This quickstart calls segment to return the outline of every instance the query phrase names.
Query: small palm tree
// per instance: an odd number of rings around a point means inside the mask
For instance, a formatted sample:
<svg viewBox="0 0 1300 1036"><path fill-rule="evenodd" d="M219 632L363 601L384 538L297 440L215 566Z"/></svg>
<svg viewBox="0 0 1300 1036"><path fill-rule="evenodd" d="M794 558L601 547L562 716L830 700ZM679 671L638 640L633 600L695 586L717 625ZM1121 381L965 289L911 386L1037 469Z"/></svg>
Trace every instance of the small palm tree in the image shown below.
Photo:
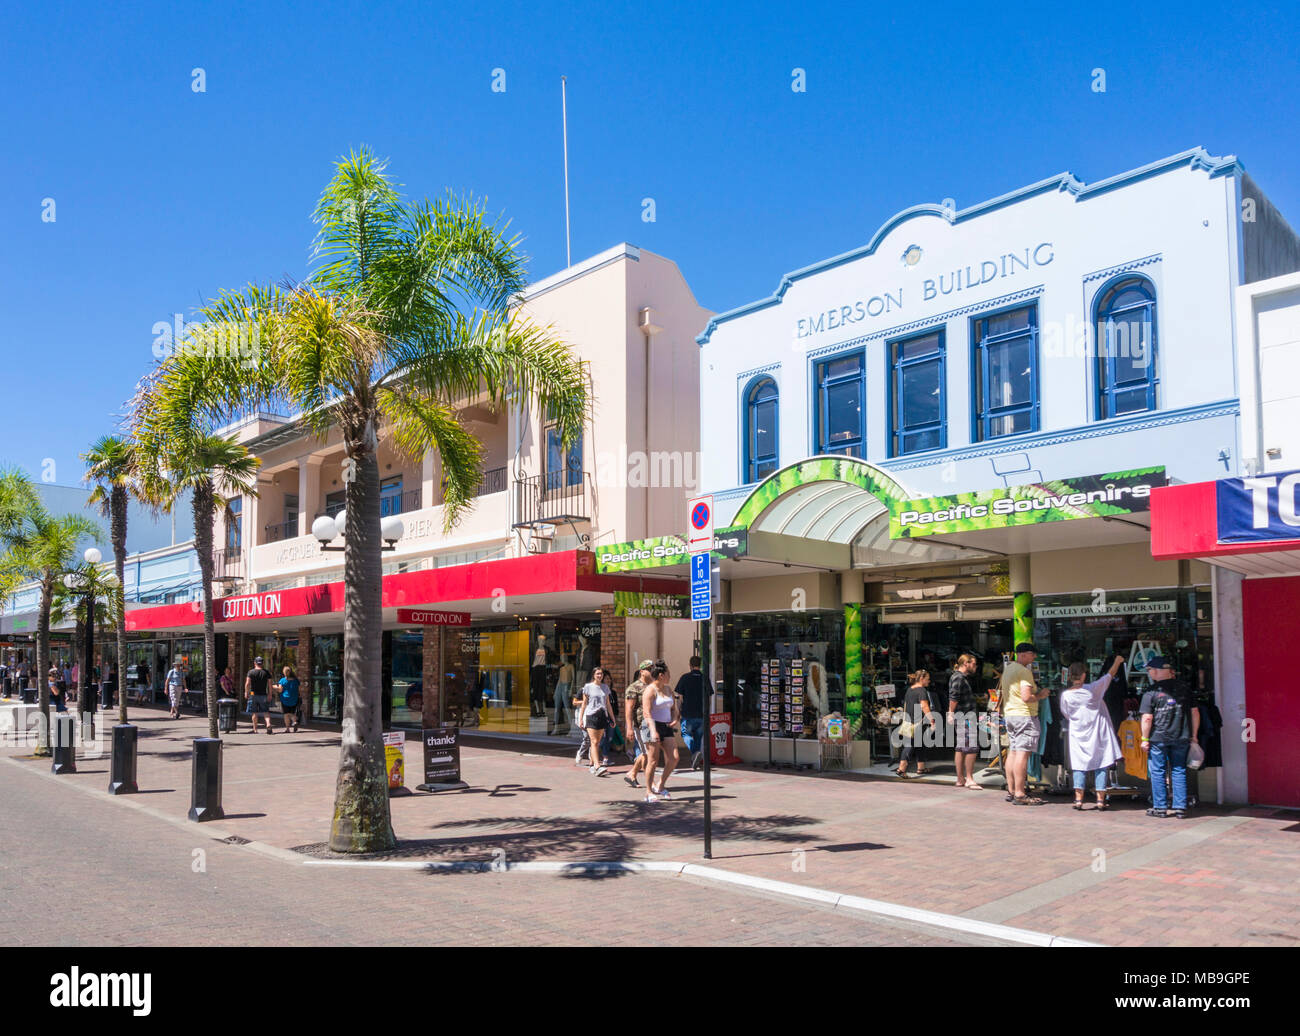
<svg viewBox="0 0 1300 1036"><path fill-rule="evenodd" d="M11 549L14 568L26 578L38 581L40 588L36 649L36 675L39 691L39 708L43 718L38 735L37 755L49 755L49 696L47 676L49 665L49 636L53 603L57 589L62 586L62 577L76 564L79 545L87 538L98 541L100 534L99 527L81 515L52 516L39 501L32 498Z"/></svg>
<svg viewBox="0 0 1300 1036"><path fill-rule="evenodd" d="M233 439L210 434L198 428L176 424L169 435L159 437L151 426L140 425L137 430L137 469L144 497L164 511L170 511L188 494L191 500L195 534L195 546L201 573L204 627L205 700L208 714L208 737L218 738L217 682L212 588L214 575L213 537L216 513L234 496L255 495L255 477L261 461Z"/></svg>
<svg viewBox="0 0 1300 1036"><path fill-rule="evenodd" d="M26 572L17 551L24 541L27 530L26 517L40 502L33 485L24 473L16 469L0 469L0 608L5 604L13 592L26 577Z"/></svg>
<svg viewBox="0 0 1300 1036"><path fill-rule="evenodd" d="M101 514L110 520L110 536L114 559L114 569L120 590L124 580L127 537L128 505L131 498L151 505L140 478L134 442L127 437L105 436L96 441L82 457L87 465L85 481L94 485L87 504L98 506ZM124 611L120 611L115 633L118 678L119 724L128 723L127 698L125 687L126 633Z"/></svg>
<svg viewBox="0 0 1300 1036"><path fill-rule="evenodd" d="M124 624L123 582L115 574L103 572L98 566L87 563L75 564L76 559L66 575L74 576L71 587L63 577L56 582L51 603L51 626L68 621L76 623L74 658L79 664L82 656L83 636L89 635L86 601L93 597L96 603L94 616L96 631L117 630ZM78 701L78 713L84 713L91 704L88 692L94 674L89 667L82 667L81 685Z"/></svg>
<svg viewBox="0 0 1300 1036"><path fill-rule="evenodd" d="M383 163L365 150L341 160L317 207L319 269L307 284L277 289L253 286L242 293L227 293L202 310L187 347L163 362L135 409L159 435L202 414L213 424L262 401L284 400L301 409L305 423L322 436L338 425L347 452L346 487L343 740L329 845L338 852L369 852L393 847L381 728L382 557L377 450L382 427L398 450L416 459L433 450L441 457L448 529L470 503L481 478L481 445L457 417L463 400L484 394L494 404L535 405L551 413L566 446L580 437L591 406L587 366L549 332L520 321L510 310L526 283L524 259L511 238L476 205L455 200L404 204ZM256 348L237 352L221 345L252 341Z"/></svg>

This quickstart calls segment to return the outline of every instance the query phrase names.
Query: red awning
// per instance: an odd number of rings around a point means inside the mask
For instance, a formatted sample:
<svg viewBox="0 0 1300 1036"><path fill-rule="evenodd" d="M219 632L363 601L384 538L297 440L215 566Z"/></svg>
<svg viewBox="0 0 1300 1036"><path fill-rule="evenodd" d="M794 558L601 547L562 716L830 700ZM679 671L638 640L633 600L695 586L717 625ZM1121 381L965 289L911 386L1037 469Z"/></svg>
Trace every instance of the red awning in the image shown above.
<svg viewBox="0 0 1300 1036"><path fill-rule="evenodd" d="M502 597L531 606L545 605L538 595L565 595L560 600L596 602L592 595L610 596L617 590L640 590L655 593L684 594L688 586L680 579L621 574L595 575L593 554L575 550L388 575L382 580L382 606L385 610L415 606L456 605L472 611L473 602L491 602ZM270 630L286 619L313 617L339 619L343 610L344 590L342 581L220 598L214 600L214 621L231 629ZM136 632L202 628L202 603L191 602L127 610L126 630Z"/></svg>
<svg viewBox="0 0 1300 1036"><path fill-rule="evenodd" d="M1250 575L1300 575L1300 540L1226 544L1217 542L1216 482L1200 482L1157 488L1151 493L1151 549L1153 557L1161 560L1198 559Z"/></svg>

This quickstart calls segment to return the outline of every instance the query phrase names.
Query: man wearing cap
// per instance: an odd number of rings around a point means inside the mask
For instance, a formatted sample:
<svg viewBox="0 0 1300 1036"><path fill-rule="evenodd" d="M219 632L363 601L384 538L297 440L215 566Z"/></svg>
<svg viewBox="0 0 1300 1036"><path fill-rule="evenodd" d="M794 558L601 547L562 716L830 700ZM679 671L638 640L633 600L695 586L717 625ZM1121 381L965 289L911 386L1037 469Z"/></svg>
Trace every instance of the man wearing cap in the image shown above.
<svg viewBox="0 0 1300 1036"><path fill-rule="evenodd" d="M1043 800L1027 796L1027 774L1029 757L1037 751L1041 732L1038 716L1038 702L1049 696L1050 690L1038 690L1031 667L1036 656L1036 651L1032 643L1022 642L1015 646L1016 660L1007 663L1002 674L1000 687L1009 745L1006 766L1008 800L1017 805L1040 805Z"/></svg>
<svg viewBox="0 0 1300 1036"><path fill-rule="evenodd" d="M652 666L652 660L646 659L639 664L636 679L626 690L624 697L625 740L627 745L634 746L634 756L632 768L623 778L630 787L639 787L637 776L646 766L646 751L642 731L643 718L642 711L642 699L645 686L645 681Z"/></svg>
<svg viewBox="0 0 1300 1036"><path fill-rule="evenodd" d="M1141 719L1142 749L1148 752L1148 774L1151 785L1153 807L1146 812L1152 817L1167 817L1169 800L1165 779L1169 773L1173 790L1173 816L1180 819L1185 818L1187 805L1187 762L1190 745L1197 737L1200 722L1199 711L1192 703L1189 689L1180 681L1176 680L1168 657L1156 654L1147 659L1147 670L1150 683L1141 700L1139 711Z"/></svg>
<svg viewBox="0 0 1300 1036"><path fill-rule="evenodd" d="M270 674L264 667L264 660L260 655L254 659L255 667L247 672L245 683L245 694L249 701L249 710L253 733L258 732L258 714L265 715L265 725L268 735L274 733L271 722L268 694Z"/></svg>

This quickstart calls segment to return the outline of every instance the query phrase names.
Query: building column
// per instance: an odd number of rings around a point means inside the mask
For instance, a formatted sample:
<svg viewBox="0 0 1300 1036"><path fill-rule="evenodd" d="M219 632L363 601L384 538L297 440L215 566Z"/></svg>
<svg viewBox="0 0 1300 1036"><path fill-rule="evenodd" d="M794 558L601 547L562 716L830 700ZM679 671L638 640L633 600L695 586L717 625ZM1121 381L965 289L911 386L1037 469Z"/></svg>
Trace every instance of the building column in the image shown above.
<svg viewBox="0 0 1300 1036"><path fill-rule="evenodd" d="M1009 560L1009 586L1013 599L1013 650L1016 644L1033 641L1033 597L1031 591L1030 555L1014 555Z"/></svg>
<svg viewBox="0 0 1300 1036"><path fill-rule="evenodd" d="M1222 768L1219 802L1249 803L1247 743L1242 736L1244 722L1247 718L1245 683L1245 635L1242 592L1244 578L1241 574L1216 565L1212 567L1212 603L1215 685L1223 726L1221 737Z"/></svg>
<svg viewBox="0 0 1300 1036"><path fill-rule="evenodd" d="M432 729L442 725L441 720L442 676L444 668L441 660L442 638L442 628L437 626L426 626L423 632L422 657L422 677L423 689L422 724L425 729Z"/></svg>
<svg viewBox="0 0 1300 1036"><path fill-rule="evenodd" d="M430 450L425 452L422 459L421 482L421 508L427 508L441 502L441 493L437 491L436 451Z"/></svg>
<svg viewBox="0 0 1300 1036"><path fill-rule="evenodd" d="M615 605L611 603L600 607L601 629L601 654L600 665L610 673L612 687L623 689L631 682L628 677L626 619L615 614Z"/></svg>
<svg viewBox="0 0 1300 1036"><path fill-rule="evenodd" d="M310 535L312 523L318 514L323 513L320 482L321 468L324 460L323 456L312 455L298 459L298 497L299 503L298 526L298 536Z"/></svg>
<svg viewBox="0 0 1300 1036"><path fill-rule="evenodd" d="M298 628L297 671L300 683L300 700L302 704L303 724L311 722L313 701L312 694L312 628Z"/></svg>

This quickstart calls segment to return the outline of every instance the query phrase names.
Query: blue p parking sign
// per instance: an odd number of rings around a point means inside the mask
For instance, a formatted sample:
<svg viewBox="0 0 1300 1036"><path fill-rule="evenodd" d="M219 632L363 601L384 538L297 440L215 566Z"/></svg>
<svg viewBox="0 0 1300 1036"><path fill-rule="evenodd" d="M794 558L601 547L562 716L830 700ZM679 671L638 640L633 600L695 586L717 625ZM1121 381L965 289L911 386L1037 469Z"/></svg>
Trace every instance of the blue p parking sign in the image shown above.
<svg viewBox="0 0 1300 1036"><path fill-rule="evenodd" d="M711 555L706 553L692 555L690 560L691 574L691 618L695 621L711 620L712 604L710 576L711 562Z"/></svg>

